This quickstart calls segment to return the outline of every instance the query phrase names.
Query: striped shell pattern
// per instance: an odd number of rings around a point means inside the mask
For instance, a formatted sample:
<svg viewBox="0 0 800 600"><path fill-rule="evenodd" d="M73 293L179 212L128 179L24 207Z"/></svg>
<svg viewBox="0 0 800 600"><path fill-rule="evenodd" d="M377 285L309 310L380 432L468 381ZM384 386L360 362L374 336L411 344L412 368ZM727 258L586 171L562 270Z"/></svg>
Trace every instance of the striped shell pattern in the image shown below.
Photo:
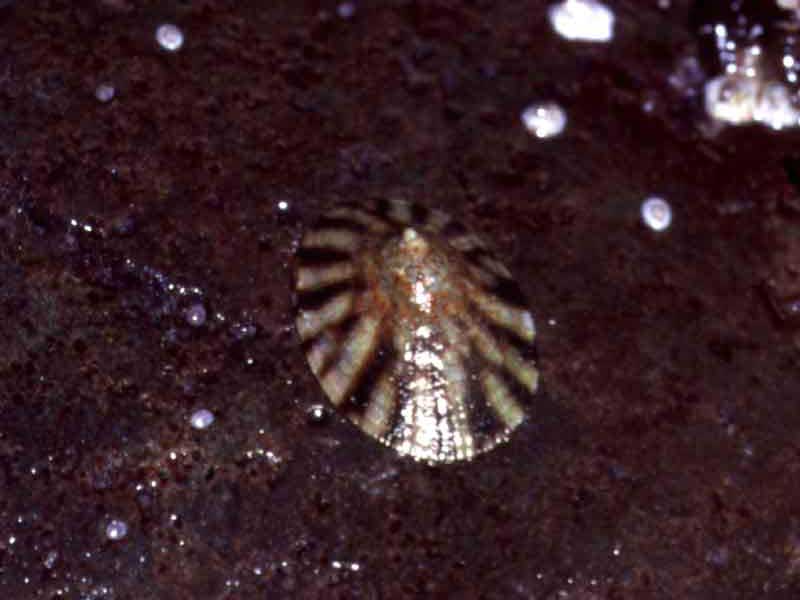
<svg viewBox="0 0 800 600"><path fill-rule="evenodd" d="M381 200L373 202L339 204L327 212L302 237L296 256L295 286L297 302L296 327L311 368L331 403L363 431L403 455L431 463L468 460L508 439L509 433L522 423L539 382L534 349L535 325L519 287L481 239L446 213L404 200Z"/></svg>

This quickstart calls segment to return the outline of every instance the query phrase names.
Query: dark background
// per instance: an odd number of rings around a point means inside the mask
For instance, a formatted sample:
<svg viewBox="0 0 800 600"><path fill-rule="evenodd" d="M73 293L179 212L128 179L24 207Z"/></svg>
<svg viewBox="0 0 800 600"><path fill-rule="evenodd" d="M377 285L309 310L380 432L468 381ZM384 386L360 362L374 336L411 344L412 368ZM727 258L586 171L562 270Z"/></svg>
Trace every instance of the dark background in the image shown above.
<svg viewBox="0 0 800 600"><path fill-rule="evenodd" d="M699 74L680 67L699 50L687 2L609 1L617 16L616 37L608 46L566 42L551 32L543 0L359 0L353 19L338 17L334 1L4 1L0 10L0 596L11 599L60 598L124 600L296 598L631 599L787 599L800 597L800 336L793 315L800 311L800 214L798 133L747 127L710 134L697 95ZM315 419L310 409L327 401L307 365L292 327L291 256L301 231L333 201L401 194L459 215L494 243L531 301L544 387L531 416L508 443L470 463L434 468L399 458L330 411ZM531 101L554 98L568 111L569 125L563 136L542 142L524 131L518 115ZM669 199L674 225L658 235L640 224L639 205L651 193ZM187 36L181 51L170 54L156 45L154 31L163 22L177 23ZM188 417L200 407L213 411L217 421L204 432L189 427ZM111 518L127 522L128 536L114 543L104 534ZM184 311L201 303L208 315L202 327L190 326ZM117 88L113 102L99 103L94 89L106 81Z"/></svg>

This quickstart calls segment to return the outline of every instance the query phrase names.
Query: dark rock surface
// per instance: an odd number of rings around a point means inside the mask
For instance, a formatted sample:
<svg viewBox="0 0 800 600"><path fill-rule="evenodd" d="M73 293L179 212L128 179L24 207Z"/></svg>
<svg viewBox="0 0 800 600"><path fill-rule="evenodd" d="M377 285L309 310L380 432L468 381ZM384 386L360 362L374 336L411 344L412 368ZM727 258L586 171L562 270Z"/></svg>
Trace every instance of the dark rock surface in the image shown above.
<svg viewBox="0 0 800 600"><path fill-rule="evenodd" d="M697 95L697 44L686 2L609 1L617 16L616 38L610 45L581 45L556 37L546 20L546 2L535 0L362 0L351 18L341 18L335 2L202 0L186 2L28 0L0 5L0 597L138 600L291 598L628 599L788 599L800 596L800 133L746 127L705 135ZM539 329L538 350L545 389L531 418L507 444L467 464L435 468L400 459L329 410L293 333L290 263L301 228L337 199L403 194L459 214L494 242L529 298ZM569 111L564 135L544 142L527 134L518 117L527 103L553 98ZM652 193L668 198L675 216L670 230L656 234L640 224L639 206ZM159 49L153 33L162 22L176 23L187 37L178 53ZM202 431L188 421L199 407L213 411L215 422ZM127 536L110 541L105 530L114 518L127 524ZM99 102L94 91L103 82L115 86L113 101Z"/></svg>

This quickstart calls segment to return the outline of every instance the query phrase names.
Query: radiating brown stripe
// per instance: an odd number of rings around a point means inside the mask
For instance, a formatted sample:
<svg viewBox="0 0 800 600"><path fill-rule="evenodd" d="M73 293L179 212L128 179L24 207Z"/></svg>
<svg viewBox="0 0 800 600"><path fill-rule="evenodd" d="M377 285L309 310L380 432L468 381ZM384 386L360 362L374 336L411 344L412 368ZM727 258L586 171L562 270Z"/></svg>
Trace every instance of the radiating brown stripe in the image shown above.
<svg viewBox="0 0 800 600"><path fill-rule="evenodd" d="M308 340L303 344L306 356L313 373L318 377L327 369L338 351L338 342L335 337L328 332L324 331L313 340Z"/></svg>
<svg viewBox="0 0 800 600"><path fill-rule="evenodd" d="M359 286L355 285L353 281L345 281L321 289L310 291L297 291L297 307L301 310L317 310L329 302L335 297L341 294L349 292L358 292Z"/></svg>
<svg viewBox="0 0 800 600"><path fill-rule="evenodd" d="M366 233L367 229L365 225L352 218L344 216L332 216L331 213L320 217L314 226L314 229L340 229L352 231L353 233L362 234Z"/></svg>
<svg viewBox="0 0 800 600"><path fill-rule="evenodd" d="M376 198L373 204L373 209L378 216L387 221L393 220L388 216L391 209L391 203L388 199L384 198Z"/></svg>
<svg viewBox="0 0 800 600"><path fill-rule="evenodd" d="M296 250L295 257L298 262L298 266L312 268L318 268L328 266L333 263L345 261L352 258L352 254L346 251L329 248L313 247L301 247Z"/></svg>
<svg viewBox="0 0 800 600"><path fill-rule="evenodd" d="M461 222L457 220L450 220L444 227L441 232L442 235L447 238L453 238L461 236L469 232L465 225Z"/></svg>
<svg viewBox="0 0 800 600"><path fill-rule="evenodd" d="M474 433L475 438L481 447L492 443L492 439L505 431L505 425L499 419L488 403L485 394L483 386L477 377L470 377L468 383L468 397L467 402L470 426ZM481 370L482 358L471 357L467 364L467 370L471 373L479 373Z"/></svg>
<svg viewBox="0 0 800 600"><path fill-rule="evenodd" d="M360 372L364 369L374 352L379 338L380 320L374 316L364 315L341 346L339 358L325 374L321 380L321 384L333 404L337 406L341 405L350 393L359 378Z"/></svg>
<svg viewBox="0 0 800 600"><path fill-rule="evenodd" d="M487 291L491 294L496 297L509 306L517 309L527 311L528 303L520 287L511 279L500 277L496 277L495 282Z"/></svg>
<svg viewBox="0 0 800 600"><path fill-rule="evenodd" d="M345 409L356 415L361 415L367 409L376 385L395 366L397 355L392 340L386 336L380 334L380 338L369 360L359 374L357 381L354 381Z"/></svg>
<svg viewBox="0 0 800 600"><path fill-rule="evenodd" d="M309 311L302 310L297 312L296 324L301 340L308 340L315 337L326 328L330 328L343 321L352 313L354 298L352 293L347 292L336 296L317 310Z"/></svg>
<svg viewBox="0 0 800 600"><path fill-rule="evenodd" d="M426 222L428 218L430 211L427 207L419 203L415 202L411 204L411 219L412 223L417 224L422 224Z"/></svg>

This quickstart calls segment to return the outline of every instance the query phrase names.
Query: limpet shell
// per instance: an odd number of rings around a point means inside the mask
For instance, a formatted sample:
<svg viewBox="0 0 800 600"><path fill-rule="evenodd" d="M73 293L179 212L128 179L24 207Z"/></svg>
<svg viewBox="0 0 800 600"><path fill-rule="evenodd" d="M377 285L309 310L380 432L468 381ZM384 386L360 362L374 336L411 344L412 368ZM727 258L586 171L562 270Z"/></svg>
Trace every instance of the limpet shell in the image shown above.
<svg viewBox="0 0 800 600"><path fill-rule="evenodd" d="M403 200L381 200L373 202L339 204L324 214L302 237L295 257L296 328L310 367L332 404L364 432L405 456L431 463L466 461L503 443L522 422L540 383L535 361L535 325L522 292L505 266L496 258L481 238L444 212Z"/></svg>

